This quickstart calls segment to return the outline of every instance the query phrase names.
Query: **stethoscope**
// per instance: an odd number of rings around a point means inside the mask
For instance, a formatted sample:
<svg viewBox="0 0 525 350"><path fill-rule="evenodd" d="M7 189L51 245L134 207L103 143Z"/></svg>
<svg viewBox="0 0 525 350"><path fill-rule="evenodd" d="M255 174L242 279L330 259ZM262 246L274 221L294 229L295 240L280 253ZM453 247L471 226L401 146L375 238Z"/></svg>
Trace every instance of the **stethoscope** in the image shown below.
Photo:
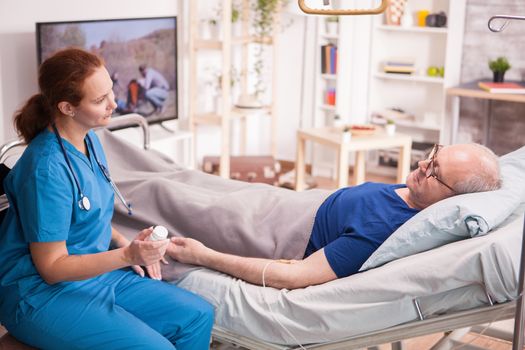
<svg viewBox="0 0 525 350"><path fill-rule="evenodd" d="M89 198L83 194L81 186L77 176L72 166L58 130L55 124L52 124L52 127L62 150L65 159L68 167L72 174L80 195L80 199L78 202L79 207L83 210L90 211L91 205ZM126 207L128 211L128 215L132 215L132 209L131 204L126 201L114 182L111 177L109 171L99 160L96 154L91 138L89 134L87 134L88 143L91 147L91 151L96 161L104 176L121 202Z"/></svg>

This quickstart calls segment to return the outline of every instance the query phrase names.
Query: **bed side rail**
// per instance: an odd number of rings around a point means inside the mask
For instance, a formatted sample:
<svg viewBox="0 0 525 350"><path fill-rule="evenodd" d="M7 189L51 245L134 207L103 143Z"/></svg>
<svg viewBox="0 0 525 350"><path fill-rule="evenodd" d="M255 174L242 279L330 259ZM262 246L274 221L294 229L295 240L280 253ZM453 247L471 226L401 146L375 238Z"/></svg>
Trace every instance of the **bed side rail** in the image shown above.
<svg viewBox="0 0 525 350"><path fill-rule="evenodd" d="M439 316L423 320L418 320L389 328L330 342L315 344L303 345L305 349L326 350L341 350L360 349L380 344L397 342L404 339L436 333L442 332L484 323L513 318L516 307L516 301L514 300L505 303L492 306L485 306L477 308ZM295 346L284 346L246 337L233 333L215 325L212 333L213 339L222 343L231 344L238 346L242 346L252 350L263 350L300 349Z"/></svg>
<svg viewBox="0 0 525 350"><path fill-rule="evenodd" d="M9 151L17 147L25 146L26 144L22 140L16 139L7 142L0 146L0 165L2 168L0 171L0 214L9 207L9 203L3 189L3 181L9 172L9 168L4 163L8 157ZM0 223L2 219L3 221L3 216L0 216Z"/></svg>
<svg viewBox="0 0 525 350"><path fill-rule="evenodd" d="M17 139L15 140L11 140L4 144L0 147L0 163L4 163L7 154L10 150L16 147L22 146L26 146L25 145L24 141Z"/></svg>
<svg viewBox="0 0 525 350"><path fill-rule="evenodd" d="M373 332L337 341L320 344L305 346L306 349L328 350L343 349L358 349L363 347L385 343L389 343L419 336L447 331L479 324L512 318L514 315L517 301L513 300L505 303L492 306L485 306L474 309L439 316L419 321L412 322L387 329Z"/></svg>
<svg viewBox="0 0 525 350"><path fill-rule="evenodd" d="M149 125L146 119L140 115L136 113L130 113L132 114L121 115L123 116L113 117L112 119L107 127L110 131L117 130L130 127L134 127L138 126L142 129L143 137L143 148L147 150L150 149L150 140Z"/></svg>

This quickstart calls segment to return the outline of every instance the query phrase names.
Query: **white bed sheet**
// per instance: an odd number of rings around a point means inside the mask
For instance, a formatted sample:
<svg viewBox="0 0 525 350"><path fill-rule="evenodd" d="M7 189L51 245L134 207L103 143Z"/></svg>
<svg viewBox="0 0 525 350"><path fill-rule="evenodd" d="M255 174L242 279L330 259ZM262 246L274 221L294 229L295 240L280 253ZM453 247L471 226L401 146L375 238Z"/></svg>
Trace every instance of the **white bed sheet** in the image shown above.
<svg viewBox="0 0 525 350"><path fill-rule="evenodd" d="M522 204L502 225L486 236L460 241L429 251L397 260L378 268L321 285L290 291L256 286L208 269L202 269L191 272L178 281L178 285L201 295L216 306L216 324L220 327L244 336L278 344L295 344L294 340L276 322L275 317L303 344L333 341L417 320L418 316L413 300L418 299L425 318L472 308L488 304L485 289L497 304L514 299L517 293L517 280L525 204ZM270 305L274 313L270 312L263 296Z"/></svg>

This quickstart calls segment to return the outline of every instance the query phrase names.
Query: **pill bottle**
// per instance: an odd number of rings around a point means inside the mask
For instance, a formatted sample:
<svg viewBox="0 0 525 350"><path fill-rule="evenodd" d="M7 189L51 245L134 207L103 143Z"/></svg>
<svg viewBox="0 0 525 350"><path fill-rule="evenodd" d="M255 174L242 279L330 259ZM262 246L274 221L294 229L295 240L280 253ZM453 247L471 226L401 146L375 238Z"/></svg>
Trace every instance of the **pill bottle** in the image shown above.
<svg viewBox="0 0 525 350"><path fill-rule="evenodd" d="M148 240L155 241L157 241L167 239L168 235L168 230L163 226L162 226L158 225L160 226L155 226L151 235L149 236Z"/></svg>

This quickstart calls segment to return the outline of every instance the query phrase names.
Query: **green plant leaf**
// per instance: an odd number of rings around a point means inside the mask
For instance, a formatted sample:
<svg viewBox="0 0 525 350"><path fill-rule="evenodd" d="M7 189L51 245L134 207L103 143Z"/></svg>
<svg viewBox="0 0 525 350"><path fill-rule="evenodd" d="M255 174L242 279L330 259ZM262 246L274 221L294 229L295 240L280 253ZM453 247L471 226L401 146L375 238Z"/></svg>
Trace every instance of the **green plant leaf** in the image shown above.
<svg viewBox="0 0 525 350"><path fill-rule="evenodd" d="M511 66L508 61L506 57L499 57L495 60L489 60L488 64L490 69L494 72L506 72L509 68L510 70Z"/></svg>

